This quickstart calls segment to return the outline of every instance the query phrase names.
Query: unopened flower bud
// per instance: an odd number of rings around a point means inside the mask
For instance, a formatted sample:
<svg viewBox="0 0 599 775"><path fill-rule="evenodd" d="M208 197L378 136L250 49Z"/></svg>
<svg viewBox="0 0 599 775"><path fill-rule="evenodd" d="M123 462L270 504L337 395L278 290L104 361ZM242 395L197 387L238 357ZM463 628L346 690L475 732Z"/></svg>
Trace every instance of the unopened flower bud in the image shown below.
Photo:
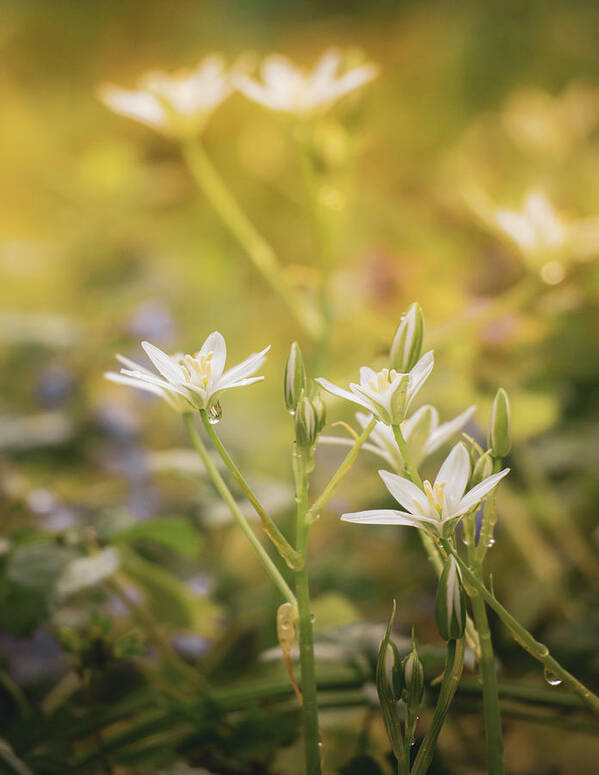
<svg viewBox="0 0 599 775"><path fill-rule="evenodd" d="M402 317L392 342L390 353L390 367L399 372L405 373L410 371L419 359L422 350L423 336L423 315L419 304L415 302L408 309Z"/></svg>
<svg viewBox="0 0 599 775"><path fill-rule="evenodd" d="M394 752L396 756L400 754L403 748L403 741L399 716L397 710L397 703L400 698L403 681L402 677L403 673L398 650L391 638L391 632L396 610L396 604L394 600L391 615L388 622L385 634L381 642L378 655L376 670L376 684L377 692L386 730ZM393 666L391 670L391 682L388 674L387 661L391 654L393 655Z"/></svg>
<svg viewBox="0 0 599 775"><path fill-rule="evenodd" d="M444 640L454 640L463 636L466 624L466 605L465 594L462 586L460 574L455 558L450 556L446 562L439 581L435 605L435 619L439 633Z"/></svg>
<svg viewBox="0 0 599 775"><path fill-rule="evenodd" d="M510 434L510 410L508 397L506 392L503 388L499 388L494 400L491 419L489 438L489 446L494 457L499 458L506 457L509 452L511 447Z"/></svg>
<svg viewBox="0 0 599 775"><path fill-rule="evenodd" d="M469 484L469 489L471 489L493 473L493 467L491 455L489 451L479 456L474 465L473 472Z"/></svg>
<svg viewBox="0 0 599 775"><path fill-rule="evenodd" d="M412 649L410 653L403 661L404 693L406 703L411 710L418 708L421 703L425 687L423 666L416 649L415 640L414 635L412 638Z"/></svg>
<svg viewBox="0 0 599 775"><path fill-rule="evenodd" d="M307 448L311 448L315 443L318 431L318 420L317 413L311 400L302 392L301 396L296 408L295 415L295 427L297 444L301 447Z"/></svg>
<svg viewBox="0 0 599 775"><path fill-rule="evenodd" d="M314 409L316 415L317 433L320 433L324 427L326 423L326 414L327 412L325 403L319 394L317 394L312 397L311 402Z"/></svg>
<svg viewBox="0 0 599 775"><path fill-rule="evenodd" d="M306 373L302 353L298 343L294 341L291 346L285 369L284 382L284 392L286 407L293 414L297 407L302 392L306 387Z"/></svg>

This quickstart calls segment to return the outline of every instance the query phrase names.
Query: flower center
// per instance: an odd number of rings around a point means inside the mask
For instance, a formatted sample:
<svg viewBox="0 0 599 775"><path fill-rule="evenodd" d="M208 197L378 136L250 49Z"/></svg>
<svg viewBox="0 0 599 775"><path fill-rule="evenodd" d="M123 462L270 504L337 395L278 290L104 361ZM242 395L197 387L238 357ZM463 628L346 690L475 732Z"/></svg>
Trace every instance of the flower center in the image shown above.
<svg viewBox="0 0 599 775"><path fill-rule="evenodd" d="M187 375L189 380L199 387L206 389L210 381L212 374L212 360L214 356L213 351L206 354L196 353L195 357L188 354L184 356L180 363Z"/></svg>
<svg viewBox="0 0 599 775"><path fill-rule="evenodd" d="M386 368L377 373L375 377L371 378L369 382L369 386L372 391L379 394L385 393L388 389L390 385L397 376L398 372L393 369L390 370Z"/></svg>
<svg viewBox="0 0 599 775"><path fill-rule="evenodd" d="M442 515L444 500L444 492L445 482L441 482L431 485L430 481L426 480L423 484L424 491L428 501L433 510L437 512L440 516Z"/></svg>

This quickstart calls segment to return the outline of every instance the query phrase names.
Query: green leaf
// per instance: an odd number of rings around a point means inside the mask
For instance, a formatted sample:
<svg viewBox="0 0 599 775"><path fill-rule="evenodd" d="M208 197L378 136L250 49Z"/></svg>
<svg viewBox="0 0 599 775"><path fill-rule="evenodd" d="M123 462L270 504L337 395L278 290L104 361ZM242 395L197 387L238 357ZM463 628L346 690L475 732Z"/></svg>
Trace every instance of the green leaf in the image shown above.
<svg viewBox="0 0 599 775"><path fill-rule="evenodd" d="M16 549L12 554L8 562L7 571L8 578L16 584L30 588L52 590L68 563L77 558L77 554L73 551L59 546L52 542L41 542L25 545Z"/></svg>
<svg viewBox="0 0 599 775"><path fill-rule="evenodd" d="M113 541L123 541L129 543L134 543L140 540L148 540L162 545L173 551L193 559L199 555L202 545L201 537L195 528L186 517L163 517L139 523L113 537Z"/></svg>

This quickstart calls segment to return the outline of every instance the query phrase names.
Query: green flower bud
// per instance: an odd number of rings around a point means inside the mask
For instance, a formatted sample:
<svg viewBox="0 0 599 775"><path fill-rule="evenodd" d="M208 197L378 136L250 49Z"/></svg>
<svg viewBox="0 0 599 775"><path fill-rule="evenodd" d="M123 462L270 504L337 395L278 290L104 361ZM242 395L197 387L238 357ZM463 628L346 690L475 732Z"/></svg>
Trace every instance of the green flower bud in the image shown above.
<svg viewBox="0 0 599 775"><path fill-rule="evenodd" d="M326 424L326 415L327 411L325 403L318 392L312 397L311 402L316 415L317 433L320 433Z"/></svg>
<svg viewBox="0 0 599 775"><path fill-rule="evenodd" d="M419 304L415 302L408 309L402 317L392 342L390 353L390 367L399 372L405 373L409 372L420 358L423 340L423 315Z"/></svg>
<svg viewBox="0 0 599 775"><path fill-rule="evenodd" d="M439 633L444 640L453 640L463 636L466 624L466 601L458 566L454 557L450 556L446 562L439 581L435 605L435 619Z"/></svg>
<svg viewBox="0 0 599 775"><path fill-rule="evenodd" d="M423 666L416 649L414 634L412 637L412 649L410 653L403 661L404 693L405 700L409 711L415 711L421 704L425 686Z"/></svg>
<svg viewBox="0 0 599 775"><path fill-rule="evenodd" d="M493 473L493 465L491 455L489 451L479 456L474 465L473 472L470 479L469 489L471 489Z"/></svg>
<svg viewBox="0 0 599 775"><path fill-rule="evenodd" d="M301 394L306 388L306 380L307 380L302 353L298 343L294 341L291 346L285 369L284 380L284 393L286 406L289 412L294 413L297 407Z"/></svg>
<svg viewBox="0 0 599 775"><path fill-rule="evenodd" d="M401 678L402 669L397 648L391 639L391 630L396 610L396 604L394 600L391 615L388 622L386 631L379 648L376 670L376 686L386 730L395 755L399 756L403 750L403 740L400 722L397 710L397 703L399 699L403 682ZM391 673L391 683L389 682L386 662L390 651L393 655L393 665Z"/></svg>
<svg viewBox="0 0 599 775"><path fill-rule="evenodd" d="M318 431L318 417L312 401L306 397L303 390L295 411L295 427L297 444L301 447L307 448L311 448L314 444L316 440Z"/></svg>
<svg viewBox="0 0 599 775"><path fill-rule="evenodd" d="M503 388L499 388L494 400L491 419L489 438L489 447L494 457L499 458L506 457L509 452L511 447L510 434L510 410L508 397L506 392Z"/></svg>

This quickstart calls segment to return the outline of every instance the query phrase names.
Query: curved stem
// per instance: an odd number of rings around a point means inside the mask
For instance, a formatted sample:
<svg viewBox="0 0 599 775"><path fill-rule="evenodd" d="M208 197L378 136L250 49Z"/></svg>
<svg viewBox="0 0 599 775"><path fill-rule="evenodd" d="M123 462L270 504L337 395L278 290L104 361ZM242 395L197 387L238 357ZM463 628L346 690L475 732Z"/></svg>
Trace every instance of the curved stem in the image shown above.
<svg viewBox="0 0 599 775"><path fill-rule="evenodd" d="M340 465L321 494L314 503L308 510L306 514L306 521L310 523L317 519L320 512L328 502L343 479L347 474L354 464L361 448L370 435L376 424L376 420L374 417L356 440L353 446Z"/></svg>
<svg viewBox="0 0 599 775"><path fill-rule="evenodd" d="M298 569L302 565L302 560L298 552L294 550L272 519L265 511L262 505L239 469L229 454L208 418L206 411L202 409L199 414L208 435L221 458L254 508L261 521L265 533L275 546L280 555L291 569Z"/></svg>
<svg viewBox="0 0 599 775"><path fill-rule="evenodd" d="M288 281L278 261L273 249L257 230L237 202L213 165L200 142L196 141L189 141L182 144L183 156L197 184L232 233L245 250L258 270L288 307L305 330L314 338L319 337L322 326L319 317L313 309L307 305L306 301Z"/></svg>
<svg viewBox="0 0 599 775"><path fill-rule="evenodd" d="M285 599L295 607L297 603L294 595L287 583L253 531L247 520L239 508L234 498L211 459L195 427L191 413L183 413L183 419L194 446L206 468L218 492L229 508L234 518L247 537L265 569Z"/></svg>
<svg viewBox="0 0 599 775"><path fill-rule="evenodd" d="M515 619L510 613L494 596L483 583L462 559L448 541L442 540L441 542L445 550L454 556L459 565L466 584L474 587L489 607L493 609L518 643L536 659L544 665L545 669L566 684L574 692L579 695L585 704L599 716L599 697L592 692L552 657L547 646L536 640L528 630Z"/></svg>
<svg viewBox="0 0 599 775"><path fill-rule="evenodd" d="M431 724L425 736L411 771L411 775L425 775L432 760L436 743L460 680L463 668L464 648L464 639L448 641L446 663L442 684Z"/></svg>
<svg viewBox="0 0 599 775"><path fill-rule="evenodd" d="M309 524L306 519L308 484L305 462L301 452L296 449L294 450L297 485L297 533L296 548L304 560L303 567L295 572L295 581L299 619L299 638L302 694L303 698L302 709L306 770L306 775L321 775L321 758L319 732L317 694L311 613L310 606L309 585L306 564L307 542Z"/></svg>

